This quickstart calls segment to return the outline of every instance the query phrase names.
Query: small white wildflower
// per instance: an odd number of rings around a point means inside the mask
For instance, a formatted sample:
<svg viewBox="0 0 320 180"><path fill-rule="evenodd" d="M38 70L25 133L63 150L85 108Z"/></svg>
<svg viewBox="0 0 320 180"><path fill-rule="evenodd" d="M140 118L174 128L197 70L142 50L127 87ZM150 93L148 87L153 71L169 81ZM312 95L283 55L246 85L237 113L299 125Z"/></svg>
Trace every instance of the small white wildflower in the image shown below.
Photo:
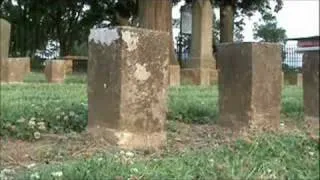
<svg viewBox="0 0 320 180"><path fill-rule="evenodd" d="M213 159L209 159L209 162L213 163L215 161Z"/></svg>
<svg viewBox="0 0 320 180"><path fill-rule="evenodd" d="M36 124L35 121L30 120L28 124L29 126L33 128Z"/></svg>
<svg viewBox="0 0 320 180"><path fill-rule="evenodd" d="M62 171L58 171L56 172L52 172L51 175L55 177L59 177L63 176L63 172Z"/></svg>
<svg viewBox="0 0 320 180"><path fill-rule="evenodd" d="M58 119L59 121L60 117L59 115L55 117L57 118L55 119Z"/></svg>
<svg viewBox="0 0 320 180"><path fill-rule="evenodd" d="M44 126L46 124L43 122L37 122L37 125L40 126Z"/></svg>
<svg viewBox="0 0 320 180"><path fill-rule="evenodd" d="M33 180L40 179L40 176L38 172L36 172L30 175L30 179L35 179Z"/></svg>
<svg viewBox="0 0 320 180"><path fill-rule="evenodd" d="M137 168L131 168L130 171L132 173L138 173L139 172Z"/></svg>
<svg viewBox="0 0 320 180"><path fill-rule="evenodd" d="M267 169L267 172L270 173L273 171L271 169Z"/></svg>
<svg viewBox="0 0 320 180"><path fill-rule="evenodd" d="M0 173L2 174L9 175L11 174L11 175L15 173L16 172L12 169L8 169L7 168L3 169Z"/></svg>
<svg viewBox="0 0 320 180"><path fill-rule="evenodd" d="M17 120L18 123L22 123L26 121L25 120L22 116L21 118Z"/></svg>
<svg viewBox="0 0 320 180"><path fill-rule="evenodd" d="M98 161L102 161L104 159L102 158L98 158Z"/></svg>
<svg viewBox="0 0 320 180"><path fill-rule="evenodd" d="M129 158L134 157L134 153L129 151L126 153L127 158L128 156Z"/></svg>
<svg viewBox="0 0 320 180"><path fill-rule="evenodd" d="M64 116L65 114L65 112L61 112L61 115Z"/></svg>
<svg viewBox="0 0 320 180"><path fill-rule="evenodd" d="M283 122L279 124L281 125L279 126L284 127L285 124Z"/></svg>
<svg viewBox="0 0 320 180"><path fill-rule="evenodd" d="M311 156L315 155L314 154L314 152L310 151L309 154Z"/></svg>
<svg viewBox="0 0 320 180"><path fill-rule="evenodd" d="M44 122L39 122L37 123L39 130L46 130L46 127Z"/></svg>
<svg viewBox="0 0 320 180"><path fill-rule="evenodd" d="M34 163L27 165L27 168L30 169L36 166L36 164Z"/></svg>
<svg viewBox="0 0 320 180"><path fill-rule="evenodd" d="M121 150L120 153L121 155L125 154L125 152Z"/></svg>
<svg viewBox="0 0 320 180"><path fill-rule="evenodd" d="M34 138L36 139L40 139L41 135L40 132L34 132Z"/></svg>
<svg viewBox="0 0 320 180"><path fill-rule="evenodd" d="M66 121L69 119L68 116L65 116L64 119Z"/></svg>
<svg viewBox="0 0 320 180"><path fill-rule="evenodd" d="M36 119L37 118L33 117L29 120L31 121L35 121Z"/></svg>
<svg viewBox="0 0 320 180"><path fill-rule="evenodd" d="M72 116L70 117L75 116L75 112L71 111L70 110L69 115Z"/></svg>

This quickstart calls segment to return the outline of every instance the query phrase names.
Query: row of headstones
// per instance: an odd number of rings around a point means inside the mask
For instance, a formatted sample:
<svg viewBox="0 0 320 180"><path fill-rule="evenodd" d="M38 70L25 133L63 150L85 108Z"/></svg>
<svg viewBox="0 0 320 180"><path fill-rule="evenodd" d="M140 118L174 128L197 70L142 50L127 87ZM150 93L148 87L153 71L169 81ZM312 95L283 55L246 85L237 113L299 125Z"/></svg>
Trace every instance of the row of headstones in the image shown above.
<svg viewBox="0 0 320 180"><path fill-rule="evenodd" d="M117 27L112 29L92 29L89 38L88 87L88 114L89 130L92 134L111 138L118 145L124 148L158 148L165 144L166 140L165 128L167 105L166 101L167 97L169 63L169 50L167 44L170 37L168 33L129 27ZM238 130L248 129L253 130L269 130L278 129L280 125L281 95L282 84L281 49L280 44L270 43L245 43L229 43L219 45L217 55L219 66L218 76L219 88L219 123L225 124ZM304 115L306 121L319 122L319 52L306 52L303 57L303 71Z"/></svg>
<svg viewBox="0 0 320 180"><path fill-rule="evenodd" d="M111 29L93 29L89 38L88 86L89 120L89 128L94 135L102 133L106 137L111 137L116 144L128 148L155 148L160 147L165 143L166 137L164 128L166 119L166 103L168 86L169 56L169 50L167 44L170 38L168 33L152 31L144 29L122 27ZM227 124L236 128L261 129L277 129L280 123L281 77L281 65L280 46L276 44L260 43L239 43L237 44L223 44L219 46L217 56L219 60L219 107L220 117L219 122ZM306 120L319 121L319 52L307 52L303 58L304 115ZM8 32L5 36L6 27L1 23L1 71L11 74L16 72L15 68L22 68L18 71L25 73L29 71L19 60L8 58ZM65 70L65 60L54 60L47 63L45 73L64 78Z"/></svg>
<svg viewBox="0 0 320 180"><path fill-rule="evenodd" d="M25 77L31 70L30 61L30 57L9 57L10 34L11 28L10 23L3 19L0 19L0 45L1 43L0 50L0 72L1 70L0 79L0 83L22 83ZM65 64L69 61L59 60L51 60L46 62L46 66L44 72L45 72L45 76L49 82L54 83L59 83L63 82L65 75Z"/></svg>

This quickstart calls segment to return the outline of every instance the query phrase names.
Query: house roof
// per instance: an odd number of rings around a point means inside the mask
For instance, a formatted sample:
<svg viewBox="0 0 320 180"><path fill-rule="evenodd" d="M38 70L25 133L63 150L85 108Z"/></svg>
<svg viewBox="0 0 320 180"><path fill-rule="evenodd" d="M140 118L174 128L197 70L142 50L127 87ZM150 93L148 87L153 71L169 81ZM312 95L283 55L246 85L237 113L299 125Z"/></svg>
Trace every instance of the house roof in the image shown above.
<svg viewBox="0 0 320 180"><path fill-rule="evenodd" d="M320 36L308 36L310 37L306 37L294 38L289 38L285 39L288 41L289 40L313 40L318 39L319 41L320 37Z"/></svg>

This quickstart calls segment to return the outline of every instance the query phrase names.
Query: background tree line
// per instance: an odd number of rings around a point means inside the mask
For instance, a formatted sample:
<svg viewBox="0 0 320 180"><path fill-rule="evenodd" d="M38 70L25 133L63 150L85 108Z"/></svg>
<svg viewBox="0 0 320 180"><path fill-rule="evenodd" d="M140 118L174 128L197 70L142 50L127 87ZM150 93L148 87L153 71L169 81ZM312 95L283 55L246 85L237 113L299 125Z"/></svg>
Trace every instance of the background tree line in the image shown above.
<svg viewBox="0 0 320 180"><path fill-rule="evenodd" d="M87 39L91 28L119 25L128 25L170 32L172 35L172 20L171 13L172 7L182 0L81 0L12 0L2 0L0 6L0 17L9 21L12 25L10 52L10 56L33 56L38 50L46 48L48 43L53 42L59 42L60 48L60 56L70 55L68 54L86 55L87 43ZM260 12L264 17L280 10L283 4L283 0L277 0L276 7L271 7L269 0L211 0L213 7L220 8L220 19L218 22L214 17L214 25L213 30L215 33L214 42L227 42L240 41L244 38L241 33L245 24L243 21L246 16L251 16L256 12ZM274 25L275 20L273 17L271 24L261 25L256 25L255 36L265 41L279 41L282 37L276 37L268 38L270 36L270 29L280 29ZM173 46L173 41L168 42L171 49L171 63L177 63ZM272 35L273 37L284 32L276 30ZM192 3L192 0L183 0L187 3Z"/></svg>

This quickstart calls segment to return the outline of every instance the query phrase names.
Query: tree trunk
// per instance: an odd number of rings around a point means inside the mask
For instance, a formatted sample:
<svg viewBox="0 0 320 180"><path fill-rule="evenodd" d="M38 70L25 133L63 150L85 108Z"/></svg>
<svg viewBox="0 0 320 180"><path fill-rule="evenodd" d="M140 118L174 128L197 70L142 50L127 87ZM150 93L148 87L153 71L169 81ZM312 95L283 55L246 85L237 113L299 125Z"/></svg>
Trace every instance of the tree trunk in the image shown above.
<svg viewBox="0 0 320 180"><path fill-rule="evenodd" d="M139 27L143 28L156 30L161 31L165 31L170 33L171 39L169 43L168 41L168 45L170 52L170 65L178 65L178 62L176 58L176 54L174 48L174 44L172 36L172 15L171 17L172 4L171 0L138 0L138 8Z"/></svg>
<svg viewBox="0 0 320 180"><path fill-rule="evenodd" d="M234 21L235 5L235 1L233 0L225 0L221 2L220 9L220 42L233 42L234 30Z"/></svg>

